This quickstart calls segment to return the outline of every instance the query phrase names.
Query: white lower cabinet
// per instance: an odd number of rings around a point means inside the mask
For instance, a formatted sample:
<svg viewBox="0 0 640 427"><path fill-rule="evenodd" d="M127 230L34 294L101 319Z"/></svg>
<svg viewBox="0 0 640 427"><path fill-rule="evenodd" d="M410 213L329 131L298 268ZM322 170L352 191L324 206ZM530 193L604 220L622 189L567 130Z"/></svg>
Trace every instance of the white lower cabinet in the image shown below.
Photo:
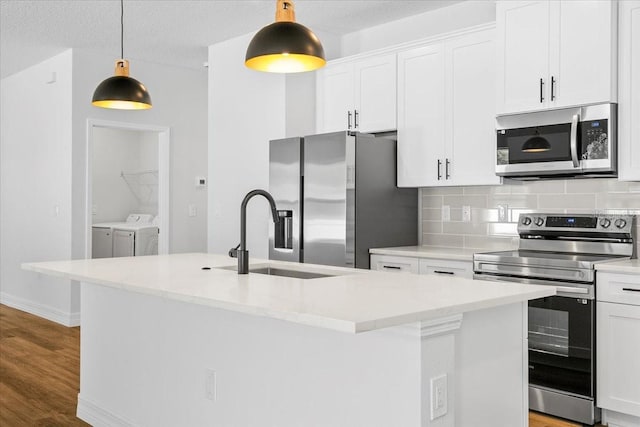
<svg viewBox="0 0 640 427"><path fill-rule="evenodd" d="M390 272L422 274L433 274L447 276L458 276L471 279L473 276L473 265L471 261L463 261L399 256L372 254L370 257L371 270L386 271Z"/></svg>
<svg viewBox="0 0 640 427"><path fill-rule="evenodd" d="M473 266L472 262L451 260L435 259L420 259L420 274L434 274L452 276L458 276L471 279L473 278Z"/></svg>
<svg viewBox="0 0 640 427"><path fill-rule="evenodd" d="M604 418L610 410L609 424L622 427L640 425L640 275L598 272L596 289L597 295L596 313L597 335L597 406L605 410ZM614 419L620 419L614 423Z"/></svg>
<svg viewBox="0 0 640 427"><path fill-rule="evenodd" d="M417 258L397 256L381 255L372 254L370 257L370 269L373 270L401 273L410 273L419 274L419 261Z"/></svg>

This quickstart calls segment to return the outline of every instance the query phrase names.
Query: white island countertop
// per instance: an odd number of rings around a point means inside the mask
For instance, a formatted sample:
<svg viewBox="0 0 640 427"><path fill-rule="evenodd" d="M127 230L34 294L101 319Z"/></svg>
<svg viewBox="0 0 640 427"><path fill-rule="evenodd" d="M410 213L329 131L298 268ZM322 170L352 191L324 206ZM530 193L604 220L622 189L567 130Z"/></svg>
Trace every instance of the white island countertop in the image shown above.
<svg viewBox="0 0 640 427"><path fill-rule="evenodd" d="M331 274L336 276L311 279L300 279L253 273L242 275L218 267L235 266L237 261L226 256L200 253L29 263L21 265L26 270L180 301L351 333L373 330L534 299L555 294L555 287L473 280L457 277L445 277L426 275L397 274L375 271L273 261L251 260L251 267L266 266Z"/></svg>

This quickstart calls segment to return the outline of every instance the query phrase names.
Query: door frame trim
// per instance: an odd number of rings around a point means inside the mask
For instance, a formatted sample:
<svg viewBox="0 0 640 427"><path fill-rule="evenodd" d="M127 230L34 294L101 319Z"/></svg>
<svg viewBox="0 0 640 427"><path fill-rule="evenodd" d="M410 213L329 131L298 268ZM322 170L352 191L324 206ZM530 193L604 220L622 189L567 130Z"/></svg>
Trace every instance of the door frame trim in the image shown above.
<svg viewBox="0 0 640 427"><path fill-rule="evenodd" d="M158 254L169 254L170 196L170 151L171 131L169 127L155 125L94 119L87 119L86 136L86 145L85 192L86 196L85 217L86 234L84 254L87 259L91 258L92 238L91 228L92 224L92 158L93 152L92 143L94 136L94 129L99 128L105 128L125 130L154 132L158 132L158 215L159 219L158 226L161 231L158 237Z"/></svg>

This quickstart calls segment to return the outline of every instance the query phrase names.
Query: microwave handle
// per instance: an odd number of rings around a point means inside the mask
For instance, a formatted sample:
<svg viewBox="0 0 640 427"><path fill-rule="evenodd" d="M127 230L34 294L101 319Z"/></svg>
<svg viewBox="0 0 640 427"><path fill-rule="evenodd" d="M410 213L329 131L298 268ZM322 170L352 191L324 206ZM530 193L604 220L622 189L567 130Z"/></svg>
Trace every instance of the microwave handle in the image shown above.
<svg viewBox="0 0 640 427"><path fill-rule="evenodd" d="M572 161L575 168L579 167L580 163L578 156L577 135L578 125L580 118L580 114L575 114L572 118L570 136L570 148Z"/></svg>

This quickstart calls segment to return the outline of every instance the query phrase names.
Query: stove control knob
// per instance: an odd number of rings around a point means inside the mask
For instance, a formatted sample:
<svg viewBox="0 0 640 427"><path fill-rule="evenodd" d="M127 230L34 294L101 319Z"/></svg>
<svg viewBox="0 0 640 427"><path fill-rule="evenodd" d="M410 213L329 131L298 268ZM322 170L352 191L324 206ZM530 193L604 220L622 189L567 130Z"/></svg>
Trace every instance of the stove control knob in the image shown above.
<svg viewBox="0 0 640 427"><path fill-rule="evenodd" d="M619 218L621 219L617 219L614 224L615 224L616 227L621 229L621 228L625 227L627 223L626 220Z"/></svg>
<svg viewBox="0 0 640 427"><path fill-rule="evenodd" d="M600 220L600 226L604 228L608 228L609 227L611 223L610 219L604 218Z"/></svg>
<svg viewBox="0 0 640 427"><path fill-rule="evenodd" d="M523 217L521 221L522 224L526 226L531 224L532 221L530 217Z"/></svg>
<svg viewBox="0 0 640 427"><path fill-rule="evenodd" d="M535 225L540 226L542 226L544 223L544 219L540 217L537 217L535 220Z"/></svg>

